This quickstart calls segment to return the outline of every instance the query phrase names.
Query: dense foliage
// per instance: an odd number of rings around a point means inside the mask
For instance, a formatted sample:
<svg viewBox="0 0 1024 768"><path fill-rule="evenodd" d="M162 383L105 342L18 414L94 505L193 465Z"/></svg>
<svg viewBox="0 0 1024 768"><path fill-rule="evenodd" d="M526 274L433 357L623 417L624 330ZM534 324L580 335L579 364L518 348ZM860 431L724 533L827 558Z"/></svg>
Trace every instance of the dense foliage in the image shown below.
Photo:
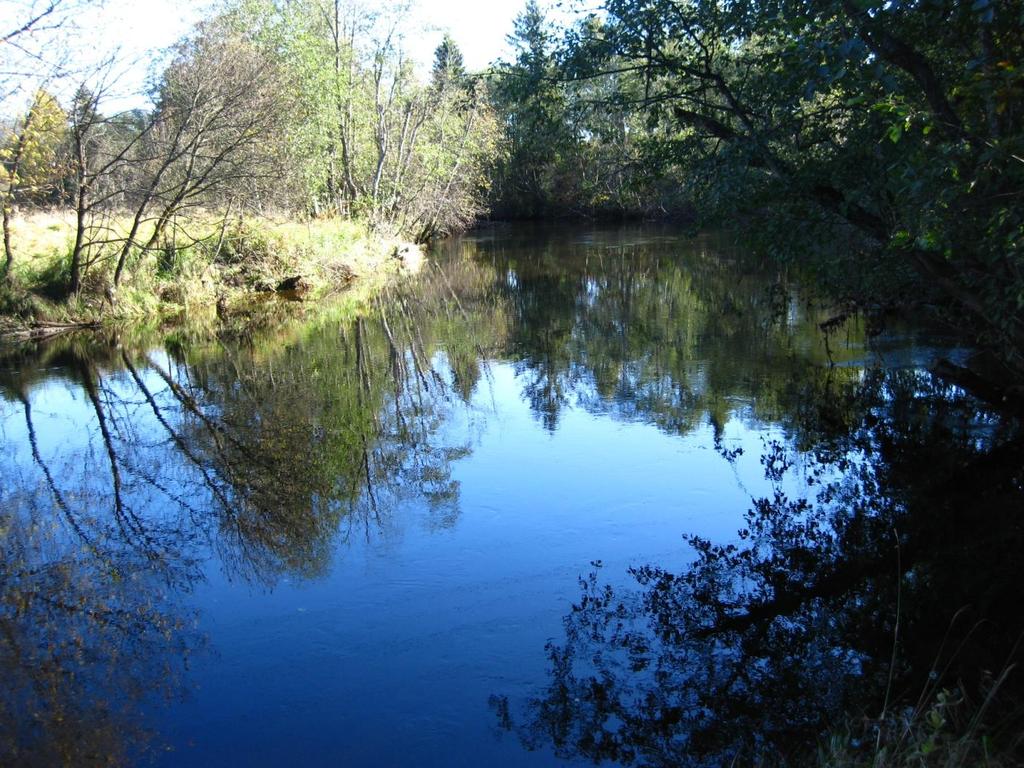
<svg viewBox="0 0 1024 768"><path fill-rule="evenodd" d="M780 259L801 253L840 297L860 306L903 304L973 332L976 340L996 352L1005 384L1024 366L1021 191L1024 178L1021 101L1022 5L1016 0L881 2L850 0L721 3L707 0L613 0L559 30L535 0L528 1L508 37L515 55L480 76L468 75L456 42L447 36L437 49L430 79L418 77L402 46L410 14L403 4L376 10L353 0L240 0L228 3L184 40L152 84L152 107L108 115L104 107L116 90L113 61L75 74L62 64L18 81L27 105L2 136L5 273L16 260L10 222L25 205L65 205L75 211L76 235L58 281L76 293L90 270L116 288L132 265L154 267L153 252L196 239L187 224L201 211L214 221L245 211L357 217L384 231L424 240L465 228L483 214L518 217L699 215L706 222L758 215L758 240ZM54 97L58 83L71 97Z"/></svg>
<svg viewBox="0 0 1024 768"><path fill-rule="evenodd" d="M498 186L500 207L525 215L573 209L596 214L609 204L618 212L649 212L690 200L704 220L735 220L737 215L761 214L760 240L779 257L810 252L822 278L849 297L868 304L915 304L947 322L969 327L1015 371L1024 363L1021 328L1024 161L1021 102L1022 5L1018 2L927 0L920 2L707 2L703 0L610 0L600 13L581 19L564 36L557 52L535 5L529 5L516 26L519 57L502 71L497 91L511 139L513 172Z"/></svg>

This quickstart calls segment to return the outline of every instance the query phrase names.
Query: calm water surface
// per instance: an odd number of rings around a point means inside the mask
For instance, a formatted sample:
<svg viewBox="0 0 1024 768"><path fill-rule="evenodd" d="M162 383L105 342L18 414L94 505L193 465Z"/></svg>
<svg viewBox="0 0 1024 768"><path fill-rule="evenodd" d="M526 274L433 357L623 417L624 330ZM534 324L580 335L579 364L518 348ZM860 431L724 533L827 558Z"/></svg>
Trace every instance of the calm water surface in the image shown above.
<svg viewBox="0 0 1024 768"><path fill-rule="evenodd" d="M628 569L650 563L678 570L694 559L687 532L721 543L736 542L752 500L782 489L797 499L808 494L803 456L817 438L805 425L810 386L861 383L868 369L914 370L936 356L964 353L919 335L886 331L868 343L863 322L850 321L823 335L818 325L832 315L776 274L753 266L722 236L687 238L661 229L559 230L518 227L484 231L438 247L423 272L359 313L325 306L299 317L212 336L181 330L157 341L101 337L71 338L8 354L0 364L2 476L4 755L23 764L89 763L99 756L157 765L560 765L586 761L588 751L529 736L515 723L549 691L551 662L544 646L563 637L565 617L580 598L580 579L593 571L615 588L634 583ZM761 455L778 443L794 451L785 477L767 477Z"/></svg>

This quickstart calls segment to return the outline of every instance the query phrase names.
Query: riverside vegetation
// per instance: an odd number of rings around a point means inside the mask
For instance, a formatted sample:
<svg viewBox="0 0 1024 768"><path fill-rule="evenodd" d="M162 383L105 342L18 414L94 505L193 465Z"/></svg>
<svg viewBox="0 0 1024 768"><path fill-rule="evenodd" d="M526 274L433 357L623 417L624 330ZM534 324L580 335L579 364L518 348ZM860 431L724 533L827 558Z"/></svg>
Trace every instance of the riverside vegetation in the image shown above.
<svg viewBox="0 0 1024 768"><path fill-rule="evenodd" d="M242 216L227 222L196 215L189 220L189 235L172 232L171 236L190 237L186 244L171 244L149 256L149 263L138 263L115 295L98 274L79 293L68 295L67 246L75 225L66 215L38 213L22 218L12 227L14 239L22 243L26 253L4 294L2 311L10 316L8 333L18 336L46 334L103 321L121 324L130 319L154 323L188 321L192 326L233 311L244 312L255 295L279 292L296 297L309 293L323 299L343 289L369 296L401 271L402 263L394 257L402 242L370 231L363 223L334 219L299 221L266 216ZM113 216L109 224L113 233L124 232L125 220Z"/></svg>
<svg viewBox="0 0 1024 768"><path fill-rule="evenodd" d="M23 112L4 126L0 191L3 214L3 313L30 319L55 315L91 319L228 301L240 288L261 289L298 276L307 287L341 286L355 274L378 271L395 240L425 241L463 228L482 212L487 185L486 166L497 150L497 120L476 81L466 76L456 45L447 38L438 48L429 83L420 81L401 48L401 9L369 13L348 3L228 3L202 22L167 55L143 97L120 92L117 56L88 67L51 59L54 46L74 49L76 15L90 12L88 3L29 4L3 39L7 69L29 68L3 81L0 99L5 105L27 102ZM127 100L144 105L118 109Z"/></svg>

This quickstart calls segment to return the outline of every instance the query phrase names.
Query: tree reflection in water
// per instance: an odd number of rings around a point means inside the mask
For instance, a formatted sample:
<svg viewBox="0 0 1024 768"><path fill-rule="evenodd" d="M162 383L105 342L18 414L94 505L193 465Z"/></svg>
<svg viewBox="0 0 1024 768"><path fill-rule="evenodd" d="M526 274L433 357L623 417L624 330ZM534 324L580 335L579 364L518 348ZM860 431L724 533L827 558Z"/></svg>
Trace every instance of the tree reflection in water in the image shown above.
<svg viewBox="0 0 1024 768"><path fill-rule="evenodd" d="M431 329L453 322L455 281L467 292L481 277L465 271L428 284L415 295L395 290L359 314L283 323L246 321L246 333L209 340L168 340L163 349L118 338L76 337L14 352L0 364L4 430L23 437L3 465L0 523L0 765L134 765L151 740L141 713L158 696L177 697L186 691L183 671L203 641L182 599L201 578L212 552L231 576L271 587L285 574L308 580L325 574L339 540L386 524L390 508L404 497L425 500L434 525L451 526L458 514L458 487L451 477L451 463L469 449L440 435L461 392L471 393L481 372L481 343L463 330L463 346L441 353Z"/></svg>
<svg viewBox="0 0 1024 768"><path fill-rule="evenodd" d="M557 430L563 409L576 406L617 419L648 422L671 433L687 434L710 422L719 434L732 418L787 425L799 415L805 399L802 387L817 377L856 378L856 367L839 367L828 372L829 350L818 325L834 315L834 309L806 303L784 274L738 251L724 238L709 236L689 241L653 230L620 230L574 239L561 230L517 228L510 237L460 243L458 248L494 265L494 290L508 314L507 353L512 359L526 399L544 428ZM833 362L842 363L864 359L864 323L855 318L839 327L847 343L833 343Z"/></svg>
<svg viewBox="0 0 1024 768"><path fill-rule="evenodd" d="M816 447L795 466L792 445L771 444L761 459L774 494L755 500L735 543L722 544L688 536L695 559L675 569L652 565L634 569L635 589L612 588L596 573L581 581L582 595L565 620L565 640L548 645L552 681L515 725L508 700L494 699L503 726L518 730L528 746L553 745L559 755L649 766L793 762L814 753L815 740L848 711L876 719L884 708L915 701L924 707L941 688L958 689L975 713L991 695L985 735L991 748L1013 751L1019 732L1022 685L1012 666L1021 661L1022 616L1019 589L1023 575L1024 444L1017 425L997 418L959 391L926 374L909 371L871 371L862 382L822 390L805 411L805 426L817 432ZM787 496L782 482L796 471L804 475L810 498ZM821 426L846 423L850 429L823 431Z"/></svg>
<svg viewBox="0 0 1024 768"><path fill-rule="evenodd" d="M170 596L171 589L184 587L196 575L188 562L172 562L149 551L126 545L116 531L103 531L92 525L85 545L85 520L75 521L69 504L61 511L46 506L44 494L16 497L6 495L0 518L0 670L4 683L0 690L0 763L30 766L128 764L150 737L136 711L147 697L176 694L189 656L201 644L192 627L192 620ZM70 526L55 523L62 517Z"/></svg>

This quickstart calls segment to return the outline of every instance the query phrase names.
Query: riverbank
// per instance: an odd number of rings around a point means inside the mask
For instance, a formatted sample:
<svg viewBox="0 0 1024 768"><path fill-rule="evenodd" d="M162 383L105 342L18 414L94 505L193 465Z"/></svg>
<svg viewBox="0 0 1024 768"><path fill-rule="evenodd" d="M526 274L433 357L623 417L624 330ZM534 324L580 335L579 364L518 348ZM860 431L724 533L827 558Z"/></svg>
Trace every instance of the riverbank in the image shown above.
<svg viewBox="0 0 1024 768"><path fill-rule="evenodd" d="M74 234L74 220L69 214L37 213L17 218L11 235L17 255L8 284L0 286L0 336L46 334L50 329L130 323L161 324L182 321L201 321L226 316L250 304L254 297L276 294L315 301L345 289L371 294L400 272L416 269L422 255L417 248L397 239L375 234L362 222L338 219L300 221L270 217L239 217L230 222L211 220L194 222L174 240L135 256L125 277L115 290L112 279L113 260L99 248L77 295L67 294L68 253ZM117 240L122 222L110 221L111 240Z"/></svg>

